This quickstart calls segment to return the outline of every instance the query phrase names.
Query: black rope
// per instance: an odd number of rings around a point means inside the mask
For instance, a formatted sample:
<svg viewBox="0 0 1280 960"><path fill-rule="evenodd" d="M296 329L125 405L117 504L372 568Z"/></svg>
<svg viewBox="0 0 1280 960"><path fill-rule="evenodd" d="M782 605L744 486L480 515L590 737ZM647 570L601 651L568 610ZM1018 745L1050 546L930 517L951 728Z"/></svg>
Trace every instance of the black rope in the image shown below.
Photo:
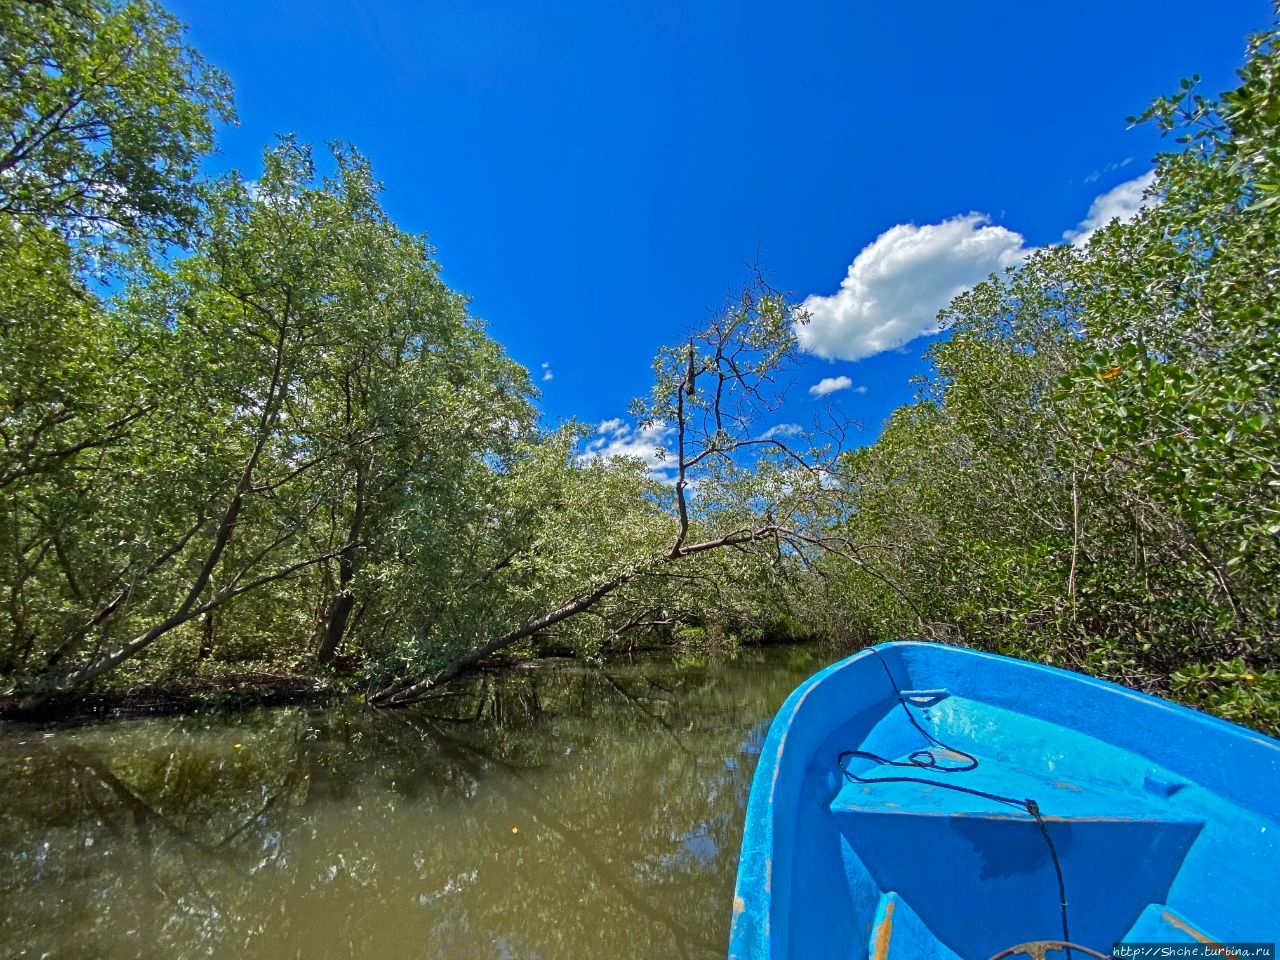
<svg viewBox="0 0 1280 960"><path fill-rule="evenodd" d="M1063 935L1063 939L1068 945L1065 950L1066 956L1070 960L1071 956L1070 936L1068 924L1067 899L1064 879L1057 853L1046 823L1042 816L1038 805L1033 799L1027 798L1025 802L1027 810L1036 820L1049 852L1055 871L1059 892L1059 897Z"/></svg>
<svg viewBox="0 0 1280 960"><path fill-rule="evenodd" d="M1018 799L952 783L916 776L862 777L848 769L848 759L855 758L868 760L882 766L928 770L940 773L961 773L975 770L979 765L978 757L941 742L915 719L888 666L875 648L870 648L886 674L895 697L913 727L932 745L965 760L960 764L944 765L930 748L915 751L904 761L889 759L867 751L855 750L843 751L836 760L844 777L851 782L863 784L884 783L917 783L963 793L1020 808L1036 820L1047 848L1057 879L1063 936L1067 960L1072 960L1065 883L1057 852L1038 804L1032 798Z"/></svg>

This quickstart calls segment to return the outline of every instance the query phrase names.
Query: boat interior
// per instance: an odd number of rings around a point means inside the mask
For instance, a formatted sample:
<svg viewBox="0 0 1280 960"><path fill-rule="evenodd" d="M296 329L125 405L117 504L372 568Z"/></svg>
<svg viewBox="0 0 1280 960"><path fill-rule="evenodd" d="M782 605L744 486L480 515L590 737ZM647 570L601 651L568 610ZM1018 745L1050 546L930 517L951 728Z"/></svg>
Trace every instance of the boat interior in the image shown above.
<svg viewBox="0 0 1280 960"><path fill-rule="evenodd" d="M1265 737L1241 744L1235 728L1179 708L1162 714L1159 702L1084 678L988 656L977 665L935 645L899 644L864 658L801 696L780 744L774 779L773 861L764 871L772 888L765 938L773 956L943 960L988 960L1017 945L1069 941L1109 957L1116 942L1221 943L1257 941L1280 926L1280 855L1275 798L1277 750Z"/></svg>

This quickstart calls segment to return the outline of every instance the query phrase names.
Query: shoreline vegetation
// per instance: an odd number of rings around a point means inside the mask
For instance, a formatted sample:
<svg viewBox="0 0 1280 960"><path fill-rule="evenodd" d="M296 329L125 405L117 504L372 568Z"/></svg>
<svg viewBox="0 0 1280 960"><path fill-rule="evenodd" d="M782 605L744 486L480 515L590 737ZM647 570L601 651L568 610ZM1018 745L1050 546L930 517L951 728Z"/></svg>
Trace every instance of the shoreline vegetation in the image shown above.
<svg viewBox="0 0 1280 960"><path fill-rule="evenodd" d="M49 695L38 698L11 694L0 699L0 720L15 726L78 726L148 717L211 711L232 712L263 707L324 703L337 699L341 694L311 677L299 675L276 675L246 672L207 680L145 686L132 689L112 689Z"/></svg>
<svg viewBox="0 0 1280 960"><path fill-rule="evenodd" d="M12 694L0 696L0 721L16 727L75 727L143 718L205 713L230 714L267 707L310 705L320 707L348 702L364 705L364 697L351 689L344 676L351 671L338 670L326 678L312 673L245 669L239 672L170 681L145 682L133 687L105 687L87 692L72 691L35 696ZM676 663L691 659L701 662L709 658L736 661L740 652L765 648L799 648L806 651L829 650L832 645L816 639L786 638L774 640L764 639L745 648L676 647L668 643L651 642L591 663L603 666L656 657ZM500 654L474 667L467 679L521 672L535 672L585 661L570 648L551 648L528 655ZM461 691L451 688L438 691L437 696L455 695Z"/></svg>
<svg viewBox="0 0 1280 960"><path fill-rule="evenodd" d="M229 81L186 44L184 28L153 0L17 0L0 13L0 67L15 81L0 94L0 694L10 706L104 705L119 697L265 699L333 690L384 709L415 703L481 665L529 658L550 647L593 661L648 644L721 647L814 636L852 645L905 636L967 644L1090 673L1178 699L1272 734L1280 730L1280 437L1274 423L1280 371L1280 14L1268 33L1249 39L1238 89L1210 97L1192 79L1137 118L1169 133L1142 214L1098 229L1084 244L1048 247L959 296L946 311L915 401L896 411L875 443L859 447L852 425L830 415L807 428L765 429L798 354L804 311L756 270L719 316L657 353L652 392L631 410L639 427L661 432L669 452L661 477L638 461L591 455L584 425L540 426L534 383L443 281L428 238L402 231L383 210L371 165L349 144L318 151L286 134L263 152L262 169L210 177L201 167L234 112Z"/></svg>

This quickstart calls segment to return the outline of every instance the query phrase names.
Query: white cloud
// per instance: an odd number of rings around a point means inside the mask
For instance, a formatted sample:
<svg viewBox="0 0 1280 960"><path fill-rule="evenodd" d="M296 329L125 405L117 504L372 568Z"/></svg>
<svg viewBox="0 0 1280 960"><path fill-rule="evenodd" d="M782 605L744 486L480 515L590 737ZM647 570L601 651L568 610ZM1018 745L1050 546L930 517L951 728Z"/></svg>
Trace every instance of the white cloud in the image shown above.
<svg viewBox="0 0 1280 960"><path fill-rule="evenodd" d="M787 438L801 435L806 432L801 425L793 423L782 423L770 428L761 435L761 440L768 440L778 438Z"/></svg>
<svg viewBox="0 0 1280 960"><path fill-rule="evenodd" d="M830 296L810 295L802 305L811 319L796 330L802 349L827 359L857 360L899 347L920 336L938 331L936 314L961 292L995 272L1022 261L1030 252L1020 234L991 223L987 216L973 212L931 225L900 224L884 232L854 258L839 291Z"/></svg>
<svg viewBox="0 0 1280 960"><path fill-rule="evenodd" d="M652 424L638 429L618 418L613 418L599 424L595 435L586 442L580 460L589 461L595 459L632 458L642 460L648 468L651 476L664 481L671 480L666 471L670 469L670 452L667 448L667 442L674 434L674 428L667 424Z"/></svg>
<svg viewBox="0 0 1280 960"><path fill-rule="evenodd" d="M1132 162L1133 157L1126 157L1124 160L1117 163L1110 163L1100 170L1096 170L1085 177L1085 183L1093 183L1097 181L1104 175L1114 172L1127 166Z"/></svg>
<svg viewBox="0 0 1280 960"><path fill-rule="evenodd" d="M543 372L541 378L542 382L549 382L554 380L554 374L550 368L550 364L545 362L540 365Z"/></svg>
<svg viewBox="0 0 1280 960"><path fill-rule="evenodd" d="M821 397L839 391L853 388L852 380L848 376L826 377L816 384L809 387L809 393L814 396Z"/></svg>
<svg viewBox="0 0 1280 960"><path fill-rule="evenodd" d="M931 225L900 224L885 231L859 253L850 266L839 291L829 296L811 295L801 305L811 319L796 328L802 350L827 359L856 360L898 348L920 336L937 332L937 313L962 292L994 273L1020 262L1033 252L1021 234L993 224L985 214L971 213ZM1083 222L1064 233L1064 240L1080 247L1096 232L1114 219L1130 220L1144 206L1144 195L1155 176L1151 171L1095 197ZM1128 159L1102 172L1127 167Z"/></svg>
<svg viewBox="0 0 1280 960"><path fill-rule="evenodd" d="M1125 222L1135 216L1144 207L1144 195L1154 181L1154 171L1150 171L1134 179L1123 183L1094 199L1086 217L1076 228L1066 231L1062 238L1076 246L1083 246L1095 232L1117 218Z"/></svg>

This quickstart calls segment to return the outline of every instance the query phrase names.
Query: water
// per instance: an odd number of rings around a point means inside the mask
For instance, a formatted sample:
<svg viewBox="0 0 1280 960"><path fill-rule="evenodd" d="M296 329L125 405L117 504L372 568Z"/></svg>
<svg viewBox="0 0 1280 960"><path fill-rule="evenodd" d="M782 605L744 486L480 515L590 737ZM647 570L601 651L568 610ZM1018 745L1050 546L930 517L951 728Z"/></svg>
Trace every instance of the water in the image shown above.
<svg viewBox="0 0 1280 960"><path fill-rule="evenodd" d="M0 957L85 958L445 958L724 957L737 855L750 777L771 717L797 682L837 656L804 647L745 652L734 661L681 664L660 660L597 669L571 665L482 679L441 703L405 711L368 712L356 705L264 710L233 716L165 718L44 732L14 727L0 738Z"/></svg>

